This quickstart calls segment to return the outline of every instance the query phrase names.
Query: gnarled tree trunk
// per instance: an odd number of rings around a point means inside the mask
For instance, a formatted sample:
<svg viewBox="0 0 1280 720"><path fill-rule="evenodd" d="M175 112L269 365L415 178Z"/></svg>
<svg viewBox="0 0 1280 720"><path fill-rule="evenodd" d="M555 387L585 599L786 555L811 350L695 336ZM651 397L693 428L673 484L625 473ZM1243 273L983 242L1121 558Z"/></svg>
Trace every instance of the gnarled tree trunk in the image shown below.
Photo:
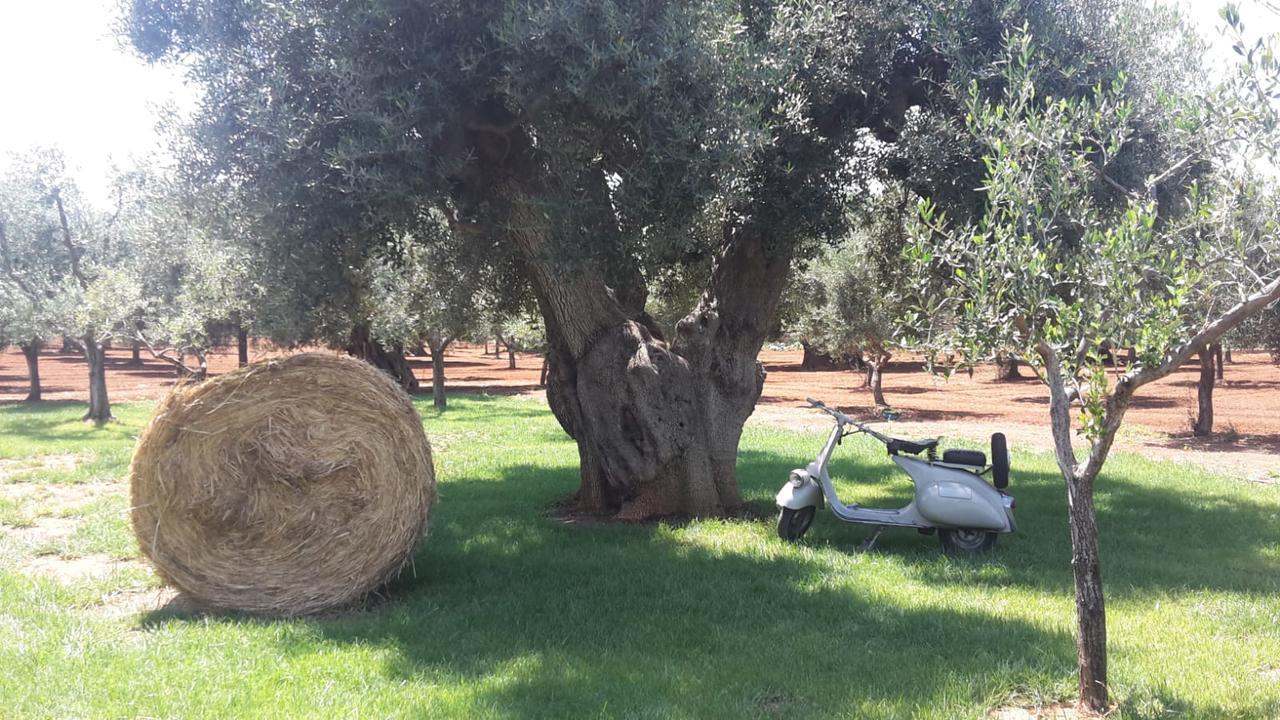
<svg viewBox="0 0 1280 720"><path fill-rule="evenodd" d="M740 504L735 468L741 431L761 392L765 372L756 357L768 333L790 262L789 252L770 253L766 240L749 227L730 234L714 267L710 284L697 307L677 324L676 336L668 343L644 310L645 292L643 278L633 261L622 253L593 269L590 258L577 260L587 265L570 274L547 251L536 210L531 208L515 223L514 239L523 256L546 323L549 342L548 401L563 428L578 442L581 484L575 498L578 510L632 520L673 515L712 516L735 512Z"/></svg>
<svg viewBox="0 0 1280 720"><path fill-rule="evenodd" d="M1068 477L1068 506L1072 551L1072 565L1075 587L1078 637L1077 644L1081 704L1094 711L1104 710L1108 704L1107 671L1107 638L1105 609L1098 543L1098 535L1093 497L1094 477Z"/></svg>
<svg viewBox="0 0 1280 720"><path fill-rule="evenodd" d="M19 345L26 361L29 380L29 392L24 401L31 402L39 402L42 398L42 390L39 369L39 355L41 343L38 339L28 343Z"/></svg>
<svg viewBox="0 0 1280 720"><path fill-rule="evenodd" d="M1212 346L1214 350L1216 378L1218 380L1224 380L1224 352L1222 343L1216 343Z"/></svg>
<svg viewBox="0 0 1280 720"><path fill-rule="evenodd" d="M1079 675L1080 704L1087 710L1097 713L1105 712L1109 704L1109 691L1107 683L1107 637L1105 609L1093 492L1094 482L1122 420L1131 390L1126 385L1109 403L1102 437L1097 440L1085 465L1080 465L1072 447L1071 400L1067 393L1059 358L1048 348L1040 350L1046 366L1046 379L1050 392L1050 418L1056 458L1066 483L1077 621L1077 655Z"/></svg>
<svg viewBox="0 0 1280 720"><path fill-rule="evenodd" d="M131 358L128 364L131 367L139 367L143 365L143 362L141 358L141 342L134 340L131 346Z"/></svg>
<svg viewBox="0 0 1280 720"><path fill-rule="evenodd" d="M238 325L236 331L238 367L246 367L249 363L249 355L248 336L246 328L242 325Z"/></svg>
<svg viewBox="0 0 1280 720"><path fill-rule="evenodd" d="M369 326L358 324L353 327L346 350L351 355L362 359L390 375L409 393L417 392L420 386L401 348L386 348L371 338Z"/></svg>
<svg viewBox="0 0 1280 720"><path fill-rule="evenodd" d="M996 358L996 380L1001 382L1022 380L1026 377L1020 372L1019 365L1017 358L1007 353L999 353Z"/></svg>
<svg viewBox="0 0 1280 720"><path fill-rule="evenodd" d="M1206 345L1199 350L1200 373L1197 386L1198 413L1193 428L1193 434L1198 437L1204 437L1212 434L1214 421L1213 392L1216 378L1215 367L1215 352L1213 346Z"/></svg>
<svg viewBox="0 0 1280 720"><path fill-rule="evenodd" d="M803 353L801 365L801 369L806 370L830 370L839 368L841 364L836 361L829 353L823 351L805 340L801 340L801 344Z"/></svg>

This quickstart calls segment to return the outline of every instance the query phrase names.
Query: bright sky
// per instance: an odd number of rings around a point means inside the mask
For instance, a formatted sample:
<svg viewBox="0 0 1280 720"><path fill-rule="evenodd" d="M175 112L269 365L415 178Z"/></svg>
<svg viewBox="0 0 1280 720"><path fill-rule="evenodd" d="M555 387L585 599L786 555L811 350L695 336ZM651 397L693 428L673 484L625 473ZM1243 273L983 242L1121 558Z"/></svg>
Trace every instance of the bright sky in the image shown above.
<svg viewBox="0 0 1280 720"><path fill-rule="evenodd" d="M155 127L158 109L170 103L182 108L191 107L195 93L184 85L179 72L167 67L150 66L123 47L113 34L118 0L0 0L0 167L7 162L7 153L36 145L56 145L62 148L75 168L81 185L96 200L106 200L105 179L112 161L124 164L155 149L158 143ZM1227 59L1231 53L1218 32L1220 0L1180 0L1191 16ZM1280 12L1262 7L1268 0L1240 0L1239 5L1249 34L1280 31ZM1272 6L1280 6L1280 0L1270 0Z"/></svg>
<svg viewBox="0 0 1280 720"><path fill-rule="evenodd" d="M179 73L169 67L151 66L121 46L113 33L117 15L117 0L0 0L0 167L8 162L7 154L40 144L61 147L74 167L79 185L100 202L106 198L106 177L112 160L127 166L131 157L145 155L157 145L156 112L164 103L176 102L181 107L190 107L195 94L185 87Z"/></svg>

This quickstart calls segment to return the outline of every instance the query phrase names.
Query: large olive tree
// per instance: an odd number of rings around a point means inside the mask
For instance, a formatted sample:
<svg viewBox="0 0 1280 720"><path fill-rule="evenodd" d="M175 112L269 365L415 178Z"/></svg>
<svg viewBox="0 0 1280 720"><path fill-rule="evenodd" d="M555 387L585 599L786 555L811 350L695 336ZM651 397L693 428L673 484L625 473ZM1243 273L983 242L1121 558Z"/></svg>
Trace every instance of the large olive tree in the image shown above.
<svg viewBox="0 0 1280 720"><path fill-rule="evenodd" d="M580 508L631 519L673 513L720 514L740 504L734 469L741 430L761 391L764 376L755 355L770 332L790 265L825 239L842 236L849 208L884 174L918 192L952 186L957 204L971 204L974 157L946 143L955 128L932 120L961 110L943 97L932 113L931 90L998 48L1002 28L1028 17L1058 38L1065 54L1096 51L1110 66L1165 52L1133 2L864 0L830 4L767 0L480 2L434 0L132 0L127 24L135 46L149 57L178 59L206 89L187 159L191 176L225 185L263 225L261 249L281 288L306 299L344 294L344 274L429 209L446 215L454 233L492 249L495 260L518 267L538 299L549 341L549 405L580 449ZM667 334L647 311L649 286L680 265L702 270L698 298ZM879 145L902 137L934 152L885 153Z"/></svg>

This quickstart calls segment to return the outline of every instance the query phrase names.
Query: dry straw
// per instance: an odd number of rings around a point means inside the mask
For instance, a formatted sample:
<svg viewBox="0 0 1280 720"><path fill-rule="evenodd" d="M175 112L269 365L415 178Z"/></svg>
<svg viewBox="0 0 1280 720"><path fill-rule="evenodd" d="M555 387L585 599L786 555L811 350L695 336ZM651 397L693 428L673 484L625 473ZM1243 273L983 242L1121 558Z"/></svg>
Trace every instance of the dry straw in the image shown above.
<svg viewBox="0 0 1280 720"><path fill-rule="evenodd" d="M163 401L137 444L130 470L133 526L142 549L164 579L208 607L274 615L301 615L351 605L398 573L425 531L436 491L430 446L410 400L391 379L365 363L333 355L310 353L258 364L199 384L177 388Z"/></svg>

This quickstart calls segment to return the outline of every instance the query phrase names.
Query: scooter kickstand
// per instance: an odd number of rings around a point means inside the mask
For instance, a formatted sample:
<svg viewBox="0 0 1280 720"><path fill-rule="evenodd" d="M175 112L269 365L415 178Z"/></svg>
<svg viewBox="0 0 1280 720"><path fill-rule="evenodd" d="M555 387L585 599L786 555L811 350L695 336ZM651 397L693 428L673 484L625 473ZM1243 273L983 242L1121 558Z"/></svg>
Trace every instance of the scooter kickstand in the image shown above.
<svg viewBox="0 0 1280 720"><path fill-rule="evenodd" d="M874 546L884 529L884 526L878 526L872 536L856 547L857 552L867 552L873 549Z"/></svg>

